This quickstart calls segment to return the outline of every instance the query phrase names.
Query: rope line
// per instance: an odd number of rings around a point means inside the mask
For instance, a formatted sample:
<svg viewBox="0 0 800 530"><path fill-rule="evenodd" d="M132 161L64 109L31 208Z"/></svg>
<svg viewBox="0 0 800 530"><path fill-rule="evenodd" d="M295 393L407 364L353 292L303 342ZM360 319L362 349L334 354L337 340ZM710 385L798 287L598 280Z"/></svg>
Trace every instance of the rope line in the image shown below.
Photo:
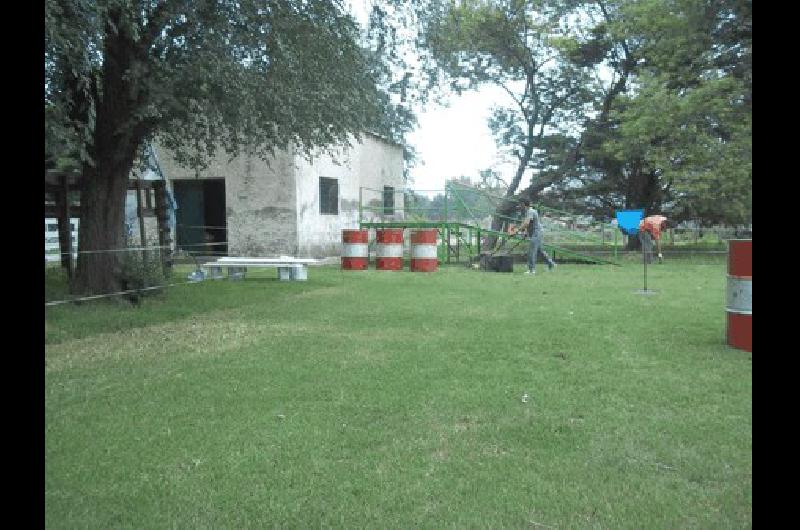
<svg viewBox="0 0 800 530"><path fill-rule="evenodd" d="M45 302L45 307L59 305L76 302L105 298L152 290L162 289L170 287L195 283L201 283L199 282L188 281L184 282L181 282L169 284L122 291L97 295L94 295L55 301Z"/></svg>
<svg viewBox="0 0 800 530"><path fill-rule="evenodd" d="M171 249L172 247L168 245L152 245L154 246L142 247L127 247L122 249L118 249L78 251L73 250L71 254L85 254L102 253L119 252L140 251L144 251L160 249ZM199 243L187 245L181 245L177 248L182 249L187 247L210 246L216 246L229 244L226 240L225 242L203 243ZM47 256L65 255L69 255L71 252L62 252L54 253L56 252L46 253Z"/></svg>

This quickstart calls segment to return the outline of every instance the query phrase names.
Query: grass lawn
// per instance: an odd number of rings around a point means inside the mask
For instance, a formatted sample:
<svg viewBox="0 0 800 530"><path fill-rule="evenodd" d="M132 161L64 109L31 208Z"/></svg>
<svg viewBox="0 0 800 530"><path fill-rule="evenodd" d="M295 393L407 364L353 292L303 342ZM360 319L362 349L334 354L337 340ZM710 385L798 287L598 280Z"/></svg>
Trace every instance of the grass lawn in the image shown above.
<svg viewBox="0 0 800 530"><path fill-rule="evenodd" d="M278 282L273 271L251 272L243 282L212 281L170 288L134 307L115 301L48 307L45 324L46 527L51 528L319 528L750 528L752 524L752 354L725 346L725 258L706 263L672 261L648 268L648 285L657 295L634 294L642 285L642 265L609 266L563 265L550 274L542 265L537 275L482 273L460 266L442 267L437 273L343 272L335 268L310 268L308 282ZM49 293L60 293L55 271L45 272Z"/></svg>

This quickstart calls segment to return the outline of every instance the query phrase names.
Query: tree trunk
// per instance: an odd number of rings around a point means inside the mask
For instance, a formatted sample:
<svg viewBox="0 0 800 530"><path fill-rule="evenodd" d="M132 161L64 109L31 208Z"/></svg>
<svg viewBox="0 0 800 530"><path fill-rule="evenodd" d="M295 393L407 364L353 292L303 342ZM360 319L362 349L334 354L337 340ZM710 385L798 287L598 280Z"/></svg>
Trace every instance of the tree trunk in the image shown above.
<svg viewBox="0 0 800 530"><path fill-rule="evenodd" d="M137 45L137 38L129 31L123 31L123 10L116 8L110 11L104 46L104 61L102 69L102 97L96 101L96 125L93 132L93 143L88 147L95 165L84 163L83 172L84 183L81 200L81 213L79 237L79 257L75 280L71 286L72 292L98 294L118 291L122 288L121 267L125 245L124 217L128 182L139 147L152 128L152 123L134 119L135 114L146 102L143 80L147 70L145 62L136 58L144 53ZM131 73L137 69L143 71L136 77Z"/></svg>
<svg viewBox="0 0 800 530"><path fill-rule="evenodd" d="M72 291L77 294L95 294L115 292L121 290L121 265L124 252L107 252L111 250L125 248L124 217L128 178L131 167L105 172L97 171L87 177L81 199L81 214L78 247L80 251L75 279L72 286Z"/></svg>
<svg viewBox="0 0 800 530"><path fill-rule="evenodd" d="M663 197L658 178L653 170L642 170L644 162L638 161L633 164L633 174L629 177L626 195L626 208L639 208L644 209L646 216L655 214L660 209ZM639 250L641 247L641 243L638 237L630 237L626 249L629 250Z"/></svg>
<svg viewBox="0 0 800 530"><path fill-rule="evenodd" d="M518 203L513 198L519 183L521 175L524 171L524 167L518 173L520 178L515 178L511 185L514 187L509 187L503 201L492 216L491 230L496 231L505 231L508 221L505 217L510 217L518 207ZM486 248L493 249L497 243L498 237L492 234L488 234Z"/></svg>
<svg viewBox="0 0 800 530"><path fill-rule="evenodd" d="M528 122L528 139L522 156L519 161L518 167L515 175L508 187L503 202L492 216L491 230L496 231L504 231L507 221L504 217L509 217L518 206L517 202L512 200L517 190L523 176L530 162L533 152L533 122ZM498 237L492 234L487 234L487 248L492 249L495 247Z"/></svg>

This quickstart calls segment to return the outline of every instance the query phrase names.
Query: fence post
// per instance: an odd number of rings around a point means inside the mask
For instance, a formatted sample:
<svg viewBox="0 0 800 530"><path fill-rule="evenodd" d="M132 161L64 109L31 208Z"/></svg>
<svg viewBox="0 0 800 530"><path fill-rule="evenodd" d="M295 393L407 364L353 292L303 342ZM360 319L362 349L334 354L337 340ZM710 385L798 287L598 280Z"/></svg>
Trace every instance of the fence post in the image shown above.
<svg viewBox="0 0 800 530"><path fill-rule="evenodd" d="M155 208L157 223L159 247L162 267L166 274L171 268L171 245L172 241L171 230L169 226L169 218L166 194L166 181L154 181L153 184L155 196Z"/></svg>
<svg viewBox="0 0 800 530"><path fill-rule="evenodd" d="M142 249L142 256L143 272L142 276L143 280L143 286L148 287L147 277L148 265L148 256L146 248L147 244L144 217L144 212L141 199L141 195L142 187L140 178L138 178L135 183L136 193L137 211L139 219L140 238L140 242Z"/></svg>
<svg viewBox="0 0 800 530"><path fill-rule="evenodd" d="M74 273L74 266L72 252L72 234L69 203L69 178L66 174L62 176L61 188L56 194L56 204L61 258L62 267L66 268L67 272L68 278L72 278Z"/></svg>

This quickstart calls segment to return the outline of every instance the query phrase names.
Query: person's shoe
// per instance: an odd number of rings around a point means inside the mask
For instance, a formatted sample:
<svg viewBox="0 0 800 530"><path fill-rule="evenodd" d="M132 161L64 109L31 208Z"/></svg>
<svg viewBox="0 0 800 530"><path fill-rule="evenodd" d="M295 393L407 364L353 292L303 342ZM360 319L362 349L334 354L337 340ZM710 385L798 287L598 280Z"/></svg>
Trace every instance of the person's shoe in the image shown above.
<svg viewBox="0 0 800 530"><path fill-rule="evenodd" d="M553 263L549 265L548 270L553 271L557 266L557 265L554 261Z"/></svg>
<svg viewBox="0 0 800 530"><path fill-rule="evenodd" d="M529 270L525 272L525 274L534 275L535 275L535 270Z"/></svg>

